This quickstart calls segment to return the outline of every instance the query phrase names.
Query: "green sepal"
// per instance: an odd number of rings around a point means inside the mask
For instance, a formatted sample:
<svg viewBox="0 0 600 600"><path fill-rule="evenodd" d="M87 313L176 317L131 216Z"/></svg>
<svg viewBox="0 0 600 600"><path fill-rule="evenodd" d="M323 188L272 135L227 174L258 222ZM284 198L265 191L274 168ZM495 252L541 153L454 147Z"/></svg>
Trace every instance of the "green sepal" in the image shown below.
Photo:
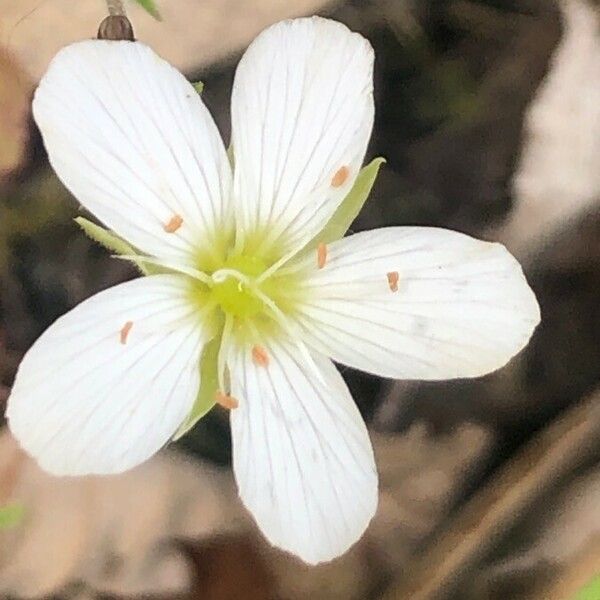
<svg viewBox="0 0 600 600"><path fill-rule="evenodd" d="M204 89L204 84L202 81L198 81L196 82L192 82L192 85L196 91L199 95L202 94L202 93Z"/></svg>
<svg viewBox="0 0 600 600"><path fill-rule="evenodd" d="M227 149L227 156L229 160L231 168L234 169L235 165L235 157L234 153L233 144L231 143Z"/></svg>
<svg viewBox="0 0 600 600"><path fill-rule="evenodd" d="M0 530L8 529L16 527L22 523L25 512L24 507L20 504L10 504L0 508Z"/></svg>
<svg viewBox="0 0 600 600"><path fill-rule="evenodd" d="M380 168L386 161L382 156L374 159L367 165L361 169L352 188L325 226L319 233L306 247L306 249L311 249L316 247L320 243L329 243L343 238L358 215L369 196L379 172Z"/></svg>
<svg viewBox="0 0 600 600"><path fill-rule="evenodd" d="M111 252L121 255L132 255L137 254L133 248L126 242L113 233L94 223L82 217L77 217L74 220L92 240L98 243Z"/></svg>
<svg viewBox="0 0 600 600"><path fill-rule="evenodd" d="M200 373L200 389L191 412L175 434L172 440L177 440L187 433L193 426L213 408L216 402L216 394L218 387L218 356L221 340L221 336L219 335L214 338L204 347L199 365Z"/></svg>
<svg viewBox="0 0 600 600"><path fill-rule="evenodd" d="M74 219L88 237L101 245L112 253L124 256L133 256L137 254L136 250L127 243L112 232L82 217L78 217ZM142 274L148 275L160 272L144 264L140 261L133 261Z"/></svg>
<svg viewBox="0 0 600 600"><path fill-rule="evenodd" d="M155 0L134 0L153 17L159 21L163 20L156 6Z"/></svg>

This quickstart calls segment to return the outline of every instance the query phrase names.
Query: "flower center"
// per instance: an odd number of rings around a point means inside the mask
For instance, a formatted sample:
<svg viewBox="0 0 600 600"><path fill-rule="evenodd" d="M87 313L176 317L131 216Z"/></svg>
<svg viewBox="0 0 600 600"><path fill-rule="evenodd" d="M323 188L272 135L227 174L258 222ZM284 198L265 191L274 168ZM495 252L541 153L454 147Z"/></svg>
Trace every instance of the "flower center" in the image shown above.
<svg viewBox="0 0 600 600"><path fill-rule="evenodd" d="M307 295L303 285L305 274L304 269L281 270L277 269L278 259L283 253L274 248L261 248L261 236L257 235L238 249L226 235L210 244L211 252L198 253L196 274L190 273L190 300L198 309L200 317L213 336L224 336L227 329L237 342L259 344L279 330L290 330L288 318L293 317Z"/></svg>
<svg viewBox="0 0 600 600"><path fill-rule="evenodd" d="M306 296L303 283L306 272L304 268L280 271L275 251L265 253L252 244L244 245L242 251L225 243L212 245L210 253L198 255L198 270L190 269L190 300L197 307L204 326L211 339L204 348L200 362L202 380L200 392L188 421L194 423L217 402L230 409L237 407L238 399L231 396L231 383L227 365L229 348L234 344L250 347L253 362L262 368L268 368L270 360L267 344L270 337L283 333L292 339L298 338L296 327L291 319ZM126 342L130 327L127 323L121 334L122 343ZM310 356L305 348L304 355Z"/></svg>
<svg viewBox="0 0 600 600"><path fill-rule="evenodd" d="M227 276L227 270L235 271L249 280L253 280L264 272L268 266L260 259L254 256L238 255L227 258L219 272L225 275L212 287L211 292L214 299L220 306L225 313L241 318L251 318L265 308L263 302L248 284L233 274Z"/></svg>

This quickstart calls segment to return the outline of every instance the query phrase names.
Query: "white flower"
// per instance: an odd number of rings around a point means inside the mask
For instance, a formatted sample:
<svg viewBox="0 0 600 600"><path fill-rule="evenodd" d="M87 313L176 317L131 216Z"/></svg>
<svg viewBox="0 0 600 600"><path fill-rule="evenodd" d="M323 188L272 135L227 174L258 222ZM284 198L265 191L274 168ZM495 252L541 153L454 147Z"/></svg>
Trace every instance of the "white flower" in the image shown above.
<svg viewBox="0 0 600 600"><path fill-rule="evenodd" d="M333 360L385 377L431 379L480 376L502 366L526 344L539 319L539 308L516 260L500 245L481 242L459 233L434 228L396 227L360 233L328 243L328 222L353 187L364 157L373 122L372 49L366 40L336 22L315 18L282 22L268 29L251 44L237 70L232 97L232 166L214 123L193 86L142 43L87 41L60 50L38 88L32 108L55 171L78 200L145 258L134 259L163 272L118 285L91 297L54 323L28 351L19 369L6 411L11 429L22 445L50 473L70 475L117 473L141 463L189 426L218 400L232 408L233 466L241 497L269 541L313 564L341 554L361 536L377 507L377 474L366 427Z"/></svg>

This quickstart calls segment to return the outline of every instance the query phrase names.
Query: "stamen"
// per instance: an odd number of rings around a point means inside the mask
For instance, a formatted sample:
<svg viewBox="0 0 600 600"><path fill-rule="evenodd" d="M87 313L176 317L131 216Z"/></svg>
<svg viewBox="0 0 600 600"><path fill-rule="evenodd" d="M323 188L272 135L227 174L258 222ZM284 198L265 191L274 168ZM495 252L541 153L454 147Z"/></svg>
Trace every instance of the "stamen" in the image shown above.
<svg viewBox="0 0 600 600"><path fill-rule="evenodd" d="M163 228L165 232L170 233L174 233L182 226L183 222L183 218L179 215L175 214L170 220L167 224L165 224Z"/></svg>
<svg viewBox="0 0 600 600"><path fill-rule="evenodd" d="M398 290L399 274L396 270L392 272L388 272L387 275L388 283L391 291L393 292L397 292Z"/></svg>
<svg viewBox="0 0 600 600"><path fill-rule="evenodd" d="M124 345L127 343L127 340L130 332L133 326L133 322L131 321L127 321L124 325L120 331L120 343Z"/></svg>
<svg viewBox="0 0 600 600"><path fill-rule="evenodd" d="M306 245L305 241L302 241L302 243L294 248L277 261L255 280L256 286L278 271L286 273L292 273L303 267L303 261L299 262L293 267L288 267L282 271L282 267L292 258L296 256Z"/></svg>
<svg viewBox="0 0 600 600"><path fill-rule="evenodd" d="M299 331L297 325L291 323L284 314L271 299L257 288L253 291L271 311L274 318L277 322L293 341L300 352L302 356L317 378L323 385L328 386L309 352L306 346L303 342ZM255 329L255 335L258 335Z"/></svg>
<svg viewBox="0 0 600 600"><path fill-rule="evenodd" d="M304 247L305 243L304 241L300 248L296 247L285 255L266 270L256 280L256 285L260 284L278 270L286 263L292 258L297 255L300 250Z"/></svg>
<svg viewBox="0 0 600 600"><path fill-rule="evenodd" d="M325 243L319 242L317 249L317 264L319 269L324 268L327 260L327 247Z"/></svg>
<svg viewBox="0 0 600 600"><path fill-rule="evenodd" d="M228 395L220 391L216 391L215 398L216 402L228 410L232 410L238 408L239 404L238 400L232 396Z"/></svg>
<svg viewBox="0 0 600 600"><path fill-rule="evenodd" d="M336 188L341 187L347 180L350 174L350 170L348 166L342 166L334 175L331 180L331 187Z"/></svg>
<svg viewBox="0 0 600 600"><path fill-rule="evenodd" d="M258 366L265 367L269 366L269 356L266 350L262 346L256 345L252 349L252 356L253 360Z"/></svg>

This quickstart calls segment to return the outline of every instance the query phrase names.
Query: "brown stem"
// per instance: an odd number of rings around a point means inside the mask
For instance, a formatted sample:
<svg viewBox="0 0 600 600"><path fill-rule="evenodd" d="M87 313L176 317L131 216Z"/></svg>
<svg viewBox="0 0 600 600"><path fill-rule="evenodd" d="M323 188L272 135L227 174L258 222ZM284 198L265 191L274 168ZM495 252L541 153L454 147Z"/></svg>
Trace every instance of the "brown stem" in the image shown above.
<svg viewBox="0 0 600 600"><path fill-rule="evenodd" d="M110 16L125 16L126 14L124 6L122 0L106 0L107 8Z"/></svg>

